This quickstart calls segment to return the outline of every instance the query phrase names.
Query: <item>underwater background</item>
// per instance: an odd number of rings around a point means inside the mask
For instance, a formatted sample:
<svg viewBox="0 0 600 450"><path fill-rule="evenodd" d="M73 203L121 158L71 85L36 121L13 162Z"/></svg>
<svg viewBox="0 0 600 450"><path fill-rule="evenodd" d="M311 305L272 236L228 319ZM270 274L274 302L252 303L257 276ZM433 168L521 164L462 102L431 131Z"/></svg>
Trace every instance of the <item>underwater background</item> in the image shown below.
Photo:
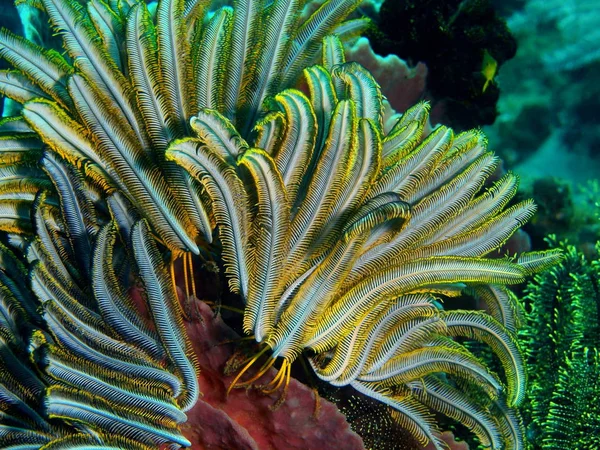
<svg viewBox="0 0 600 450"><path fill-rule="evenodd" d="M357 61L370 70L394 112L401 114L418 101L426 100L431 104L430 123L449 125L457 132L481 127L488 139L488 148L503 160L489 179L498 181L510 171L520 178L519 190L509 206L531 197L538 206L536 214L497 253L501 255L561 248L564 254L562 262L512 288L525 308L518 337L528 371L528 390L521 408L526 441L518 448L600 450L600 256L600 76L600 0L438 0L387 0L382 3L367 0L359 5L354 17L369 16L372 24L346 44L346 61ZM346 388L334 389L324 383L318 385L320 395L337 406L338 412L329 402L323 407L328 415L321 426L337 430L330 443L347 439L344 445L326 444L310 424L312 391L294 380L286 403L272 416L256 419L278 425L261 431L267 437L251 441L236 426L258 413L234 390L233 403L206 434L218 436L224 428L233 437L224 443L218 438L204 448L243 449L265 442L265 448L372 448L376 450L435 448L422 446L395 422L383 406ZM206 374L200 382L207 406L192 423L215 420L210 390L223 394L228 388L216 373L225 361L230 362L235 355L217 350L219 333L232 339L244 328L234 313L225 308L241 307L239 300L215 287L223 281L209 269L195 281L209 285L203 294L220 305L225 324L202 305L199 314L207 325L200 342L211 342L201 352L215 351L200 362ZM58 37L39 22L47 19L33 1L0 0L0 25L33 41L57 48ZM439 415L435 418L443 432L443 439L453 450L482 448L467 426ZM505 369L483 345L465 340L465 346L495 371L503 375ZM306 410L302 431L282 417L293 413L290 397ZM20 106L10 100L4 100L3 116L15 115ZM307 441L291 444L284 435L305 432ZM307 385L315 382L300 369L292 375ZM115 443L115 448L136 448L134 443L125 440ZM464 304L473 305L481 301L474 293ZM178 272L178 287L189 282ZM308 2L307 10L316 9L318 2ZM11 66L1 59L0 70ZM269 409L267 396L262 409ZM243 409L243 419L235 416ZM231 2L221 1L214 8Z"/></svg>

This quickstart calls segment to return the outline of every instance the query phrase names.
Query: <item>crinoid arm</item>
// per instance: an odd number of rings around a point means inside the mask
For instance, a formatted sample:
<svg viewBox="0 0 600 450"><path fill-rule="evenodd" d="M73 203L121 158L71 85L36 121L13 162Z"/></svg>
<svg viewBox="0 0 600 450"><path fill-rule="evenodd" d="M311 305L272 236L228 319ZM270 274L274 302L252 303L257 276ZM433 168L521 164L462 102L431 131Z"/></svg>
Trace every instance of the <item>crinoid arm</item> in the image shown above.
<svg viewBox="0 0 600 450"><path fill-rule="evenodd" d="M3 449L26 443L37 448L77 448L84 445L90 448L154 448L162 443L176 443L181 446L189 446L178 425L186 421L185 411L193 405L198 394L197 373L194 356L181 321L181 309L162 258L144 222L136 222L130 231L134 253L127 253L121 242L116 224L111 221L101 226L96 224L97 210L85 195L86 188L81 179L74 177L61 161L54 159L43 164L59 195L59 209L44 204L44 195L35 200L36 236L26 240L25 255L31 265L28 277L32 292L24 291L26 272L22 263L6 248L2 247L2 286L5 291L4 317L11 318L2 328L12 339L3 341L2 401L4 406L0 438ZM140 277L139 298L134 300L123 286L123 278ZM142 310L148 311L150 319L143 319ZM96 430L92 433L81 434L82 429ZM5 301L21 304L16 309Z"/></svg>

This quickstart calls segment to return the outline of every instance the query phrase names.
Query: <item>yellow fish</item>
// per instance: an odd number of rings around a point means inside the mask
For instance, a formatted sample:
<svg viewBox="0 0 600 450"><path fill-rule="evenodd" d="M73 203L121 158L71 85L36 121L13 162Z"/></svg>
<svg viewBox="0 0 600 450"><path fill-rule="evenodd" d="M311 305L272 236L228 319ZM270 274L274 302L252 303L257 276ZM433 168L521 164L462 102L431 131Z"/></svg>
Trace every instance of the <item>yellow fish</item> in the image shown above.
<svg viewBox="0 0 600 450"><path fill-rule="evenodd" d="M484 54L481 73L483 74L486 80L482 90L482 92L485 92L490 82L492 82L495 75L496 75L498 63L490 54L487 50L484 50Z"/></svg>

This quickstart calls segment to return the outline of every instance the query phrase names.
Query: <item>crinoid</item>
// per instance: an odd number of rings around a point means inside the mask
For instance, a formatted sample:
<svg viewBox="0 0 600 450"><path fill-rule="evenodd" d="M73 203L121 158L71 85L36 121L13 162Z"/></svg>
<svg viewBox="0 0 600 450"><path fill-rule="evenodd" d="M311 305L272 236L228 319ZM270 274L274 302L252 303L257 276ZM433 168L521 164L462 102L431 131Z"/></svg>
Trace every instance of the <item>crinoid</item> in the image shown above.
<svg viewBox="0 0 600 450"><path fill-rule="evenodd" d="M343 22L358 0L327 0L309 17L301 16L302 2L296 0L244 1L212 10L209 0L160 0L154 18L143 1L41 0L41 4L64 43L65 55L38 46L5 30L0 32L0 52L17 70L0 72L0 92L22 104L22 115L0 122L0 229L7 247L1 247L0 351L4 370L0 372L0 442L3 448L152 448L162 444L191 445L178 429L198 395L195 358L187 338L168 263L178 256L198 253L218 238L230 289L245 300L243 327L262 347L242 367L232 386L252 384L279 360L280 370L265 390L285 393L293 362L304 353L320 378L336 386L347 385L393 408L399 423L421 440L442 448L430 411L443 413L472 429L484 446L510 449L523 447L519 415L514 408L523 398L526 377L514 333L519 321L519 304L505 286L558 261L558 252L524 254L517 258L485 259L533 214L534 205L528 201L505 208L516 190L517 178L510 173L483 191L496 162L478 130L455 135L446 126L428 130L426 103L411 108L388 132L383 125L383 96L370 74L357 63L345 63L341 38L357 33L366 23L362 18ZM464 337L488 344L502 363L503 377L494 374L460 342ZM457 297L467 288L486 304L486 311L445 310L438 299ZM126 292L133 280L139 280L145 298L135 300ZM302 76L309 92L291 89ZM322 65L313 65L322 49ZM263 360L257 373L245 375Z"/></svg>
<svg viewBox="0 0 600 450"><path fill-rule="evenodd" d="M455 135L443 126L426 135L427 104L419 104L407 112L388 134L382 128L382 96L373 78L358 64L344 62L341 43L334 37L325 38L323 63L304 70L311 98L294 89L273 96L270 112L256 125L253 146L247 144L217 112L204 111L201 121L213 123L214 134L227 135L227 148L204 137L174 141L165 154L203 183L212 199L216 221L229 231L222 243L232 286L246 295L245 330L264 346L244 367L234 382L265 353L271 354L258 372L239 386L253 382L281 357L281 369L267 390L277 389L289 379L291 363L307 350L316 375L336 386L348 385L395 408L399 422L423 442L432 441L441 448L429 410L439 411L469 426L484 445L496 448L521 448L523 444L516 407L524 396L526 379L522 358L514 334L520 315L518 302L504 285L522 282L526 276L558 261L558 252L530 253L515 259L487 259L483 256L500 246L535 210L530 200L505 208L516 191L517 178L509 173L484 192L479 192L497 164L478 130ZM460 343L454 337L475 339L489 345L502 363L507 386ZM487 311L443 310L435 296L455 297L471 287L486 305Z"/></svg>

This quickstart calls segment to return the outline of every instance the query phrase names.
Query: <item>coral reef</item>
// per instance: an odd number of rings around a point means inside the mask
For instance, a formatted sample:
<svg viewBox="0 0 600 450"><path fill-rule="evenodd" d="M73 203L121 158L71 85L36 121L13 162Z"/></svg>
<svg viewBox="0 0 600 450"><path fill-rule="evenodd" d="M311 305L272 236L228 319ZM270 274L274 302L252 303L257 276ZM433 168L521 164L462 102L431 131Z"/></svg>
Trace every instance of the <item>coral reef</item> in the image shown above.
<svg viewBox="0 0 600 450"><path fill-rule="evenodd" d="M561 38L550 43L541 50L541 58L545 65L553 70L575 70L600 60L600 51L596 44L600 38L600 32L598 26L600 20L599 5L598 0L586 0L580 1L574 0L556 1L528 0L524 6L523 11L517 12L511 19L511 26L518 30L526 26L540 28L554 28L553 32L558 32Z"/></svg>
<svg viewBox="0 0 600 450"><path fill-rule="evenodd" d="M499 94L497 86L491 81L499 67L515 55L516 43L504 21L495 12L490 2L485 0L451 1L432 1L386 0L381 7L377 27L370 30L368 35L375 52L383 55L394 54L412 64L424 61L429 71L427 83L428 94L434 102L443 102L448 124L460 130L493 123L496 117L496 104ZM486 76L486 55L491 56L493 63L490 67L490 73Z"/></svg>
<svg viewBox="0 0 600 450"><path fill-rule="evenodd" d="M467 426L482 445L498 449L523 446L522 424L517 408L525 395L524 363L515 335L519 322L519 305L507 287L558 262L559 251L531 252L508 258L489 258L535 211L531 200L507 206L517 189L517 178L509 173L484 189L498 162L477 130L456 134L448 127L427 128L429 106L422 102L406 111L388 131L383 128L384 105L380 87L364 67L345 60L342 40L363 30L364 19L344 21L359 1L327 0L312 15L302 16L299 1L240 2L211 11L209 1L160 0L153 14L143 2L41 0L41 4L64 43L64 55L4 30L0 31L0 53L16 70L1 72L0 92L22 105L22 115L1 121L0 160L3 174L0 216L5 297L1 307L6 371L0 372L2 412L0 439L5 448L24 444L47 449L76 447L141 449L165 446L215 445L214 427L223 426L232 433L220 446L281 446L280 430L295 429L293 446L320 446L329 439L342 439L359 448L361 444L329 403L324 405L323 426L331 422L339 434L312 427L309 391L291 380L292 363L306 357L318 378L334 387L347 386L388 408L390 416L420 443L445 448L433 412ZM197 314L191 293L196 292L194 268L200 260L223 268L228 288L243 302L243 330L254 344L225 361L226 386L222 374L210 374L224 362L223 352L207 350L205 330L184 325ZM466 339L488 347L502 371L498 376L462 343ZM486 310L456 309L464 291L477 297ZM177 297L178 266L183 273L183 300ZM309 96L293 88L303 76ZM261 427L249 426L259 416L264 420ZM218 423L204 423L208 414Z"/></svg>
<svg viewBox="0 0 600 450"><path fill-rule="evenodd" d="M572 246L566 246L564 262L546 273L535 277L535 281L528 285L527 294L524 299L527 310L525 326L519 334L527 356L527 364L531 387L523 410L528 427L527 437L536 449L595 449L600 445L600 413L598 409L600 388L600 361L598 354L600 339L600 261L587 259Z"/></svg>
<svg viewBox="0 0 600 450"><path fill-rule="evenodd" d="M517 10L506 20L519 43L517 55L504 66L498 77L503 93L498 104L499 116L494 126L485 128L492 146L496 148L509 167L526 177L536 178L557 177L570 184L573 191L590 179L597 179L600 168L597 150L600 140L600 133L595 112L599 107L600 89L596 81L599 64L597 42L600 5L599 1L550 1L528 0L522 9Z"/></svg>

